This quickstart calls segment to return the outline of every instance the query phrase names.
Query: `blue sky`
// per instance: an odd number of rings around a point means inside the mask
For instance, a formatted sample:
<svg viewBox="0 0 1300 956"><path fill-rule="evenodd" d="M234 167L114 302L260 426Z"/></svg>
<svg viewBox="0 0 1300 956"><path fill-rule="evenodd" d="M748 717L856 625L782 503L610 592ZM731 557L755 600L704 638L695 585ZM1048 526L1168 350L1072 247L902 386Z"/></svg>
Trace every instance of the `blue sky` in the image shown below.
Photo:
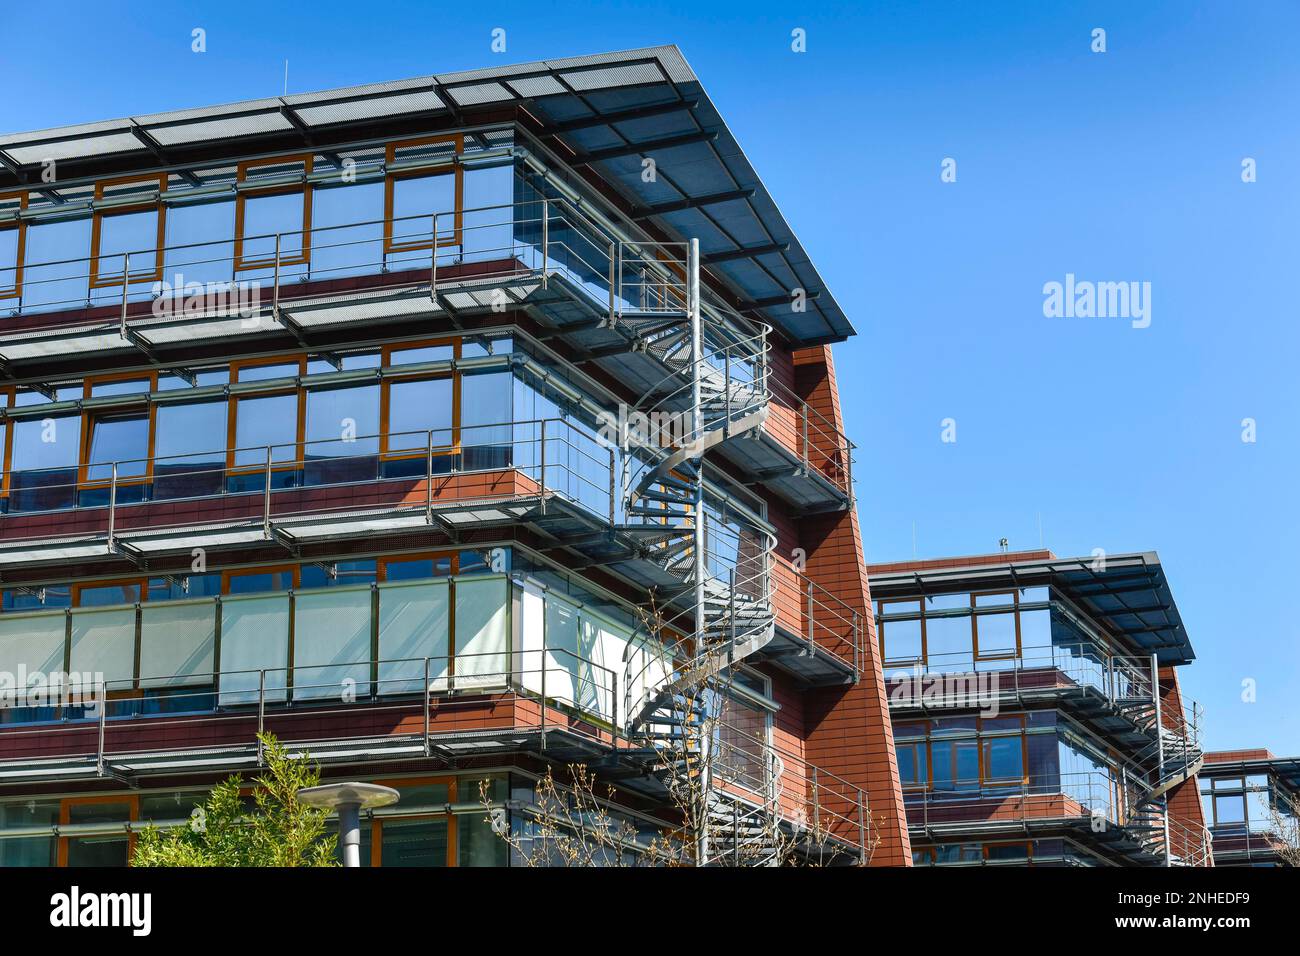
<svg viewBox="0 0 1300 956"><path fill-rule="evenodd" d="M1060 555L1157 549L1165 564L1200 660L1182 672L1185 692L1206 704L1211 747L1267 746L1279 753L1300 753L1300 660L1296 620L1284 608L1296 591L1286 542L1297 533L1296 262L1300 229L1300 127L1295 122L1300 66L1293 53L1300 9L1294 2L732 4L494 3L456 11L396 0L376 6L320 0L313 5L136 3L131 17L98 3L64 3L54 35L48 12L29 5L6 10L7 36L55 36L49 42L0 44L0 130L16 131L281 93L288 58L290 92L667 42L679 44L861 334L835 351L849 431L859 445L856 473L869 559L925 556L971 553L1044 543ZM1042 286L1069 273L1086 280L1151 282L1151 326L1137 330L1125 319L1044 318ZM207 31L207 53L189 50L195 26ZM1106 29L1107 52L1091 53L1091 30ZM1245 157L1257 160L1258 182L1240 181ZM789 49L794 28L807 30L807 53ZM957 182L940 182L940 163L956 159ZM494 27L506 29L506 53L489 50ZM1242 419L1257 421L1257 442L1242 442ZM955 419L957 442L940 441L945 418ZM1242 702L1242 681L1255 680L1256 702Z"/></svg>

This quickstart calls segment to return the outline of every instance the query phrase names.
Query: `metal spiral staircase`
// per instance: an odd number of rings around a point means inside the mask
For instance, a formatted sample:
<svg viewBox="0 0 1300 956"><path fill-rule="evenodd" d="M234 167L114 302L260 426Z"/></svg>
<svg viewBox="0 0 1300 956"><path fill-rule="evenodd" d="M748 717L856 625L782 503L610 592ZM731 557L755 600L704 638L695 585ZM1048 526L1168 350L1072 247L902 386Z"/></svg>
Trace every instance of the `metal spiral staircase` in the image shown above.
<svg viewBox="0 0 1300 956"><path fill-rule="evenodd" d="M754 865L776 862L772 834L780 800L781 760L773 749L763 744L764 779L743 786L744 796L710 776L718 744L710 733L709 690L727 669L760 649L774 637L775 620L768 567L776 537L758 527L735 533L706 504L702 457L722 443L742 438L764 422L768 412L766 326L744 334L705 319L700 300L698 243L692 241L685 264L684 284L673 283L674 270L656 280L650 308L621 308L610 319L635 333L638 346L671 371L635 403L640 423L624 440L649 452L640 474L624 474L622 531L632 536L670 583L660 589L659 632L689 635L668 649L669 661L642 660L626 672L628 731L658 758L656 772L671 786L689 786L702 805L698 811L706 834L697 862Z"/></svg>
<svg viewBox="0 0 1300 956"><path fill-rule="evenodd" d="M1139 762L1151 768L1147 780L1137 779L1138 796L1129 809L1126 826L1137 834L1140 842L1149 853L1175 866L1207 866L1211 854L1208 834L1199 834L1171 819L1169 812L1169 791L1191 778L1203 767L1204 759L1200 738L1199 704L1191 703L1191 717L1181 712L1169 714L1159 698L1157 666L1153 659L1151 694L1133 697L1120 702L1120 710L1142 730L1154 738L1149 747L1139 755Z"/></svg>

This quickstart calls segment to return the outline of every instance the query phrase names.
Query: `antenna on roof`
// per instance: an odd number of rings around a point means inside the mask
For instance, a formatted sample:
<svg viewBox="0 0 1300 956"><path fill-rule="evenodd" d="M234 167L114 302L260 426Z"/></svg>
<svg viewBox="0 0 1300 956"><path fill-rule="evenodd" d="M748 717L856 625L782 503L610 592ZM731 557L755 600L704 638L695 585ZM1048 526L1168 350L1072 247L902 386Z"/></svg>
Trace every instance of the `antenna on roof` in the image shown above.
<svg viewBox="0 0 1300 956"><path fill-rule="evenodd" d="M289 62L286 58L284 62L284 80L283 95L287 95L287 91L289 67Z"/></svg>

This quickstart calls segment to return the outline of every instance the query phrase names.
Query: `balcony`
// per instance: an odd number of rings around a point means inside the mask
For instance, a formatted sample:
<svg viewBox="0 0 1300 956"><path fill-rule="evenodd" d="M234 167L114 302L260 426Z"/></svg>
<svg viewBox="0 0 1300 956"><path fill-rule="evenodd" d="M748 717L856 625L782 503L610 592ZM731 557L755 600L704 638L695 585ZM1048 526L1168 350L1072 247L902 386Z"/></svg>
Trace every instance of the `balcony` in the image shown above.
<svg viewBox="0 0 1300 956"><path fill-rule="evenodd" d="M1158 740L1164 738L1169 753L1180 740L1188 752L1198 751L1201 722L1200 706L1189 699L1177 714L1166 706L1159 711L1164 733L1157 733L1157 706L1151 681L1152 659L1110 654L1095 643L1061 644L1024 648L1018 655L979 660L971 653L928 654L924 665L887 662L884 669L891 713L900 716L972 710L997 704L999 708L1056 707L1070 714L1112 744L1156 765Z"/></svg>
<svg viewBox="0 0 1300 956"><path fill-rule="evenodd" d="M1140 866L1161 866L1166 864L1164 827L1168 826L1169 862L1179 865L1209 866L1211 839L1208 831L1166 819L1156 822L1137 809L1137 795L1128 793L1111 776L1099 772L1061 773L1042 780L1028 780L998 785L973 783L965 788L948 790L905 790L904 799L913 842L959 842L966 840L1006 838L1011 835L1038 837L1067 836L1104 857Z"/></svg>
<svg viewBox="0 0 1300 956"><path fill-rule="evenodd" d="M562 597L503 575L481 575L32 614L3 615L7 652L18 642L37 650L70 640L74 668L92 666L128 676L95 681L66 683L54 694L47 685L5 700L0 727L0 787L113 779L133 786L171 774L222 774L261 766L258 733L272 732L294 752L329 767L426 758L457 760L527 755L598 765L624 788L663 798L653 770L662 757L646 751L640 737L627 733L629 702L647 677L643 661L660 653L643 637ZM864 791L789 750L728 727L717 744L715 790L734 814L767 813L794 849L839 864L867 859L874 840ZM585 657L564 645L570 629L575 647L589 631L598 637ZM665 659L654 680L668 680L672 664ZM447 621L455 607L454 639ZM93 633L93 646L78 641Z"/></svg>
<svg viewBox="0 0 1300 956"><path fill-rule="evenodd" d="M443 328L464 327L509 310L527 311L580 356L589 358L635 395L648 395L682 370L671 330L686 315L681 243L659 243L621 230L588 207L539 193L530 179L519 188L530 197L514 202L458 207L425 216L353 217L339 224L134 251L24 264L14 295L2 301L11 317L0 337L0 358L13 378L46 382L91 370L140 365L186 368L208 355L291 344L303 348L405 333L427 336L431 323ZM759 427L758 443L730 443L723 454L803 512L845 508L852 499L851 444L827 419L766 376L765 327L741 316L706 290L703 300L705 359L737 381L748 378L771 392L768 420ZM513 150L495 150L478 161L514 162ZM132 261L148 264L147 276Z"/></svg>
<svg viewBox="0 0 1300 956"><path fill-rule="evenodd" d="M857 682L863 663L863 650L866 637L862 616L854 608L801 572L795 570L789 561L777 557L773 569L773 602L776 613L777 630L774 639L763 651L764 658L803 681L818 686Z"/></svg>

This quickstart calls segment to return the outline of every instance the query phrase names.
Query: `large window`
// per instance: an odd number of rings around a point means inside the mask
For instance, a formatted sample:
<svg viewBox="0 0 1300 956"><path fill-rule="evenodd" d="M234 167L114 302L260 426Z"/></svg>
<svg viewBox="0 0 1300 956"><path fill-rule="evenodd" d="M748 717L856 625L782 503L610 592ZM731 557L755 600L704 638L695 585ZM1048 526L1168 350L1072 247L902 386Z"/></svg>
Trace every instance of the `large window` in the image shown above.
<svg viewBox="0 0 1300 956"><path fill-rule="evenodd" d="M228 402L222 399L199 402L158 404L155 413L155 454L153 476L153 498L164 499L216 494L222 487L226 459Z"/></svg>
<svg viewBox="0 0 1300 956"><path fill-rule="evenodd" d="M11 511L39 511L72 507L75 502L80 445L81 417L77 415L61 415L52 417L20 419L11 425L12 433L11 466L6 475Z"/></svg>
<svg viewBox="0 0 1300 956"><path fill-rule="evenodd" d="M312 275L321 279L333 279L345 276L378 272L384 263L383 226L384 184L379 182L347 184L340 180L313 186L312 213L313 218Z"/></svg>
<svg viewBox="0 0 1300 956"><path fill-rule="evenodd" d="M165 208L159 201L159 194L166 189L166 175L99 181L95 188L95 210L91 239L91 288L160 281L162 277L162 251L165 244Z"/></svg>
<svg viewBox="0 0 1300 956"><path fill-rule="evenodd" d="M270 269L276 266L278 236L278 263L282 271L286 266L305 265L310 261L312 216L312 191L305 180L313 168L313 155L301 155L250 161L239 164L235 218L235 267L237 271Z"/></svg>
<svg viewBox="0 0 1300 956"><path fill-rule="evenodd" d="M1051 666L1056 659L1053 649L1051 611L1046 587L1035 587L1012 591L950 593L903 600L881 600L877 606L877 623L885 665L906 666L921 664L931 672L964 672L1005 667L1005 662L1026 661L1028 665Z"/></svg>
<svg viewBox="0 0 1300 956"><path fill-rule="evenodd" d="M210 368L115 373L49 387L0 390L0 404L10 405L9 419L0 425L0 446L9 452L3 471L10 512L107 506L116 465L116 505L264 489L269 462L272 489L422 477L431 465L434 473L515 468L537 481L544 453L547 486L604 513L609 506L611 457L590 428L572 418L566 406L540 394L525 374L488 363L488 371L458 371L455 359L506 356L515 345L509 336L479 336L473 340L417 341L351 352L265 356ZM43 416L41 405L85 401L79 413L65 405ZM889 633L899 633L906 625L889 626ZM550 423L544 433L536 418Z"/></svg>
<svg viewBox="0 0 1300 956"><path fill-rule="evenodd" d="M1055 751L1058 740L1048 712L991 717L958 716L925 721L900 722L894 728L896 752L901 781L905 790L928 790L939 796L998 791L1002 788L1032 786L1035 792L1049 792L1056 779Z"/></svg>
<svg viewBox="0 0 1300 956"><path fill-rule="evenodd" d="M310 389L306 394L306 439L304 461L304 480L309 484L351 481L373 480L378 476L376 468L379 449L380 413L380 386L376 383L359 385Z"/></svg>
<svg viewBox="0 0 1300 956"><path fill-rule="evenodd" d="M24 262L22 280L22 303L25 310L48 307L62 310L87 307L90 300L89 272L85 258L90 246L93 219L87 217L78 219L28 222L24 234Z"/></svg>
<svg viewBox="0 0 1300 956"><path fill-rule="evenodd" d="M299 414L300 400L298 392L231 399L231 415L235 423L233 447L228 451L231 468L230 491L259 490L265 487L264 471L269 463L272 470L271 481L273 487L285 487L293 483L298 459Z"/></svg>
<svg viewBox="0 0 1300 956"><path fill-rule="evenodd" d="M166 221L167 247L165 252L164 278L175 287L182 288L185 283L224 283L233 280L235 199L226 198L222 200L180 205L169 208Z"/></svg>
<svg viewBox="0 0 1300 956"><path fill-rule="evenodd" d="M509 467L512 463L513 375L509 372L495 372L483 374L464 375L461 380L461 437L464 467L468 470Z"/></svg>
<svg viewBox="0 0 1300 956"><path fill-rule="evenodd" d="M1207 826L1230 833L1235 832L1269 833L1278 830L1280 821L1296 816L1298 808L1280 794L1268 774L1248 774L1223 777L1201 778L1201 789Z"/></svg>
<svg viewBox="0 0 1300 956"><path fill-rule="evenodd" d="M434 214L438 214L437 231L437 247L456 246L461 242L463 219L462 201L463 172L455 160L463 150L463 137L455 135L391 143L386 147L385 212L384 248L388 262L405 261L428 262L429 255L420 251L433 249Z"/></svg>

